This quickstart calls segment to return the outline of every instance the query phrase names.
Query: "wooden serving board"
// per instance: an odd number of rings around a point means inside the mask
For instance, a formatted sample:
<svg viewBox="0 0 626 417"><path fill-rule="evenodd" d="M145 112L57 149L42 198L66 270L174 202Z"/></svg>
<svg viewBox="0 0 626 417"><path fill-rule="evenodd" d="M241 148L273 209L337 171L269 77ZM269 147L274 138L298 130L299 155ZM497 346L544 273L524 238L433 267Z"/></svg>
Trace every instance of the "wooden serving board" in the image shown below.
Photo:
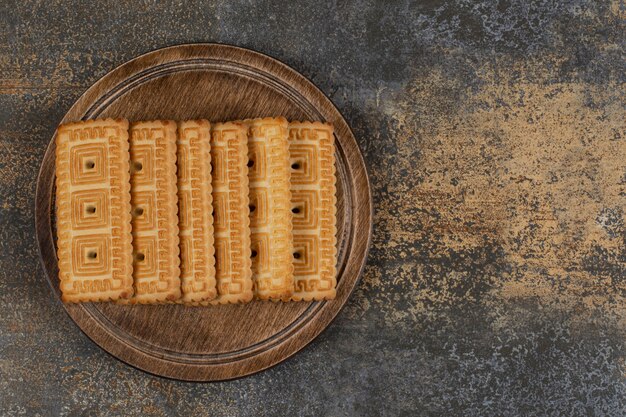
<svg viewBox="0 0 626 417"><path fill-rule="evenodd" d="M61 122L107 117L124 117L130 120L173 119L177 120L206 118L213 122L258 117L283 115L290 120L328 121L334 125L336 138L337 192L338 283L336 299L332 301L278 303L254 301L248 304L195 308L176 305L144 306L122 306L109 303L63 304L64 309L86 335L105 350L128 364L157 375L191 381L215 381L241 377L273 366L299 351L326 328L347 301L363 270L371 236L372 216L371 194L364 162L349 126L331 101L307 79L281 62L255 51L219 44L191 44L162 49L140 56L115 69L90 87L72 107ZM56 297L60 300L54 226L54 164L55 140L53 136L46 152L38 179L36 199L36 228L42 263Z"/></svg>

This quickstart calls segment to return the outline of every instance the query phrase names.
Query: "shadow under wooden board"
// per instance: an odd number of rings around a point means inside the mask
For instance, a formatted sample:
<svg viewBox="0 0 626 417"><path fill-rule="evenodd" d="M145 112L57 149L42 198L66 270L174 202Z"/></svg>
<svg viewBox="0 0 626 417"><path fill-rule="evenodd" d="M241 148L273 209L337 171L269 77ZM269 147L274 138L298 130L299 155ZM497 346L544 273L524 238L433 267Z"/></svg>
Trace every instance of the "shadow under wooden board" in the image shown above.
<svg viewBox="0 0 626 417"><path fill-rule="evenodd" d="M277 303L254 301L248 304L204 307L187 307L178 305L124 306L107 303L63 304L66 311L87 336L109 353L130 365L160 376L191 381L214 381L236 378L257 372L279 363L303 348L325 329L342 308L357 283L364 266L371 238L372 220L371 194L364 162L349 126L331 101L307 79L281 62L251 50L219 44L192 44L170 47L145 54L122 65L103 77L84 93L63 118L62 123L104 117L124 117L130 120L172 119L179 120L205 118L211 122L282 115L291 120L325 121L334 124L336 137L338 274L337 297L333 301ZM56 297L60 300L54 213L54 166L55 140L53 136L46 152L38 179L36 201L36 229L42 262Z"/></svg>

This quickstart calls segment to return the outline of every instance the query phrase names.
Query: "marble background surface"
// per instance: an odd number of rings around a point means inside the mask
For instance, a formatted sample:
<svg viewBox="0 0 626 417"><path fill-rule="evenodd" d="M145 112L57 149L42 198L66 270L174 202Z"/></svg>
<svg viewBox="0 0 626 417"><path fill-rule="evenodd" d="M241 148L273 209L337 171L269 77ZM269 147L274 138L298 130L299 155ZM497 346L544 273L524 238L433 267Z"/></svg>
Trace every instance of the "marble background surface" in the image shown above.
<svg viewBox="0 0 626 417"><path fill-rule="evenodd" d="M626 10L623 1L467 0L286 2L206 1L2 1L0 9L0 415L13 416L321 415L336 416L463 415L472 416L511 415L616 416L626 414L625 346L626 296L626 155L624 39ZM33 209L36 177L45 148L62 116L87 87L116 66L154 48L189 42L224 42L258 50L278 58L310 78L330 97L352 126L365 157L373 187L375 218L373 244L363 279L338 319L312 344L283 364L254 376L226 383L194 384L158 378L126 366L98 348L79 331L52 296L39 263L34 233Z"/></svg>

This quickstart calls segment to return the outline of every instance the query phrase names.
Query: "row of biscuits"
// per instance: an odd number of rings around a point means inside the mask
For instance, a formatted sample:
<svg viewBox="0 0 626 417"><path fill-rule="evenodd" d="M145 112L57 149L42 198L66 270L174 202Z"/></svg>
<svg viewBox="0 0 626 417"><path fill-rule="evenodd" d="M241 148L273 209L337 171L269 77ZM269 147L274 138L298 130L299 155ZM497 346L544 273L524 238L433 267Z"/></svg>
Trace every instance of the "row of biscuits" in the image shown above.
<svg viewBox="0 0 626 417"><path fill-rule="evenodd" d="M331 125L315 122L290 122L281 117L211 124L207 120L138 122L130 124L125 120L94 120L61 125L56 133L56 209L60 287L64 302L113 301L123 304L177 303L199 305L247 302L254 298L265 300L317 300L334 298L336 257L334 136Z"/></svg>

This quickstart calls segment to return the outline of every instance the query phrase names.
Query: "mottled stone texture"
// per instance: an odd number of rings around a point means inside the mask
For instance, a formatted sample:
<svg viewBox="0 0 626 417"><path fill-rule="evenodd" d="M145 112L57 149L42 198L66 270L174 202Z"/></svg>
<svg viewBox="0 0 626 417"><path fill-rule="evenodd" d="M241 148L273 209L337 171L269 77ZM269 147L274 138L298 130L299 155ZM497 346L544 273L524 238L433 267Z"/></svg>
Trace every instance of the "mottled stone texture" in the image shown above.
<svg viewBox="0 0 626 417"><path fill-rule="evenodd" d="M130 2L4 1L0 10L0 414L37 416L292 415L466 415L470 416L509 415L617 416L626 414L625 348L626 312L626 262L624 216L626 209L626 148L624 82L625 7L622 1L440 0L407 1L273 2ZM373 245L364 277L343 313L315 342L287 362L257 375L227 383L189 384L150 376L116 361L83 336L52 296L39 265L33 226L34 185L39 164L56 124L85 88L114 67L153 48L196 41L218 41L252 48L279 58L313 80L335 102L353 128L366 159L373 187L375 214Z"/></svg>

